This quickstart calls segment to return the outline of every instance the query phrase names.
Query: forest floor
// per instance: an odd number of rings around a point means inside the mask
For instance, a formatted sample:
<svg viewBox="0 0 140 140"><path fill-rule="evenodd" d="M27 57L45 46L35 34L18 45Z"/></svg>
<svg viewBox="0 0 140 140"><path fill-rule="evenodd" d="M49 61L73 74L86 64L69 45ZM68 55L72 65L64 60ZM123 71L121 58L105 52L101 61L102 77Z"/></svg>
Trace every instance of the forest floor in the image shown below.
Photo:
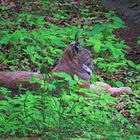
<svg viewBox="0 0 140 140"><path fill-rule="evenodd" d="M117 1L107 0L103 5L106 10L111 10L115 11L115 12L125 23L127 27L127 28L122 29L118 29L116 32L116 34L120 39L125 40L128 46L130 46L130 47L126 56L127 59L130 59L134 61L135 63L140 64L140 45L137 44L138 38L138 36L140 36L140 3L133 2L125 0L125 6L122 0L122 2Z"/></svg>

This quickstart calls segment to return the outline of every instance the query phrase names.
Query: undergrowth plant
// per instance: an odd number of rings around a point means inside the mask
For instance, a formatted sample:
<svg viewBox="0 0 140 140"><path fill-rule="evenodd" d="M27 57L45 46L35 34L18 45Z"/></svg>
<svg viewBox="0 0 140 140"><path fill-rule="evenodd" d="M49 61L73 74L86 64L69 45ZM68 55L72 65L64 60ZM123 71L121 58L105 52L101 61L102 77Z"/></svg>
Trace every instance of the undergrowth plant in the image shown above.
<svg viewBox="0 0 140 140"><path fill-rule="evenodd" d="M26 136L30 134L35 134L42 139L47 139L45 138L54 139L67 139L82 138L99 139L106 138L110 139L121 138L127 139L131 138L135 139L139 138L135 134L138 126L132 125L137 120L133 120L133 123L129 123L129 118L125 117L123 112L117 110L118 102L120 105L120 107L133 107L133 109L128 109L129 113L134 116L140 111L138 108L138 102L135 103L128 99L128 101L123 103L119 103L119 99L112 97L107 93L100 89L91 90L83 89L79 89L78 85L82 83L82 82L76 75L74 80L67 73L60 73L58 76L65 80L66 84L61 86L61 89L58 88L61 84L62 80L57 80L52 78L52 82L48 83L46 80L32 79L31 83L35 83L38 81L41 87L38 91L24 91L24 94L18 95L20 96L11 97L8 95L9 93L5 88L0 88L3 93L3 100L0 101L0 122L1 126L0 129L0 133L2 137L19 135ZM81 92L86 94L80 95L77 94ZM58 94L54 94L55 91Z"/></svg>

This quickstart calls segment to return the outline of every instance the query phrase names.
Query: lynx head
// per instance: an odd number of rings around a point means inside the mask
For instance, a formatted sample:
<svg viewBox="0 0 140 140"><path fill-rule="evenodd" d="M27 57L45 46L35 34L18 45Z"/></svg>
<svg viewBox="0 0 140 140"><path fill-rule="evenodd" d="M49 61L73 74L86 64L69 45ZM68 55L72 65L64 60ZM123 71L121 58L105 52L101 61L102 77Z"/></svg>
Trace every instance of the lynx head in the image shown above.
<svg viewBox="0 0 140 140"><path fill-rule="evenodd" d="M69 73L72 76L76 75L75 74L80 78L87 81L89 80L92 74L93 69L93 65L92 56L91 52L85 48L81 46L80 45L77 39L75 39L71 44L70 42L69 46L64 52L58 64L53 71L61 72L61 71Z"/></svg>

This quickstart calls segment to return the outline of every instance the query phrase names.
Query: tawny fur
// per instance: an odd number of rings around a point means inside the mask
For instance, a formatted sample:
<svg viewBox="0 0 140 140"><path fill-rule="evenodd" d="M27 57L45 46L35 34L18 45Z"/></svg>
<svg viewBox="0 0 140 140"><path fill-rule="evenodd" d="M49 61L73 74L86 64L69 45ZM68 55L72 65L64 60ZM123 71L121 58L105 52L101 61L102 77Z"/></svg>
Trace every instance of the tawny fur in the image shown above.
<svg viewBox="0 0 140 140"><path fill-rule="evenodd" d="M17 90L20 84L24 85L23 86L23 87L34 86L30 84L29 85L29 81L31 80L31 77L37 77L41 79L43 79L43 76L42 75L35 72L18 71L17 71L13 72L0 72L0 86L2 86L8 88L12 90ZM36 86L32 87L34 88L38 87Z"/></svg>
<svg viewBox="0 0 140 140"><path fill-rule="evenodd" d="M94 89L99 88L103 88L106 92L110 93L111 96L115 97L119 97L120 96L122 92L129 93L133 90L129 87L122 87L118 88L116 87L112 87L106 83L102 82L96 82L94 86L94 84L90 84L90 87L88 88Z"/></svg>

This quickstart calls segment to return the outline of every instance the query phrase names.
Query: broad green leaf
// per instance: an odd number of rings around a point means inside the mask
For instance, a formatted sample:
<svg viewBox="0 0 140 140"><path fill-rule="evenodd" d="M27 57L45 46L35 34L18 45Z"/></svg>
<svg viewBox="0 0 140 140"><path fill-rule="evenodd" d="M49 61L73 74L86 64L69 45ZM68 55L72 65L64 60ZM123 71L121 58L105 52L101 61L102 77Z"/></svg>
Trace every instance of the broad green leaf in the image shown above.
<svg viewBox="0 0 140 140"><path fill-rule="evenodd" d="M137 66L136 64L136 69L140 71L140 64L138 64Z"/></svg>
<svg viewBox="0 0 140 140"><path fill-rule="evenodd" d="M98 25L100 24L96 25L95 25L92 30L88 33L88 36L92 36L93 35L98 34L106 28L102 25Z"/></svg>
<svg viewBox="0 0 140 140"><path fill-rule="evenodd" d="M139 41L138 39L137 44L140 45L140 40Z"/></svg>
<svg viewBox="0 0 140 140"><path fill-rule="evenodd" d="M117 87L123 87L125 85L120 81L116 81L115 83Z"/></svg>
<svg viewBox="0 0 140 140"><path fill-rule="evenodd" d="M136 66L134 62L130 60L127 61L127 62L131 67L135 68Z"/></svg>
<svg viewBox="0 0 140 140"><path fill-rule="evenodd" d="M94 47L94 51L97 53L101 52L100 51L100 44L95 44Z"/></svg>
<svg viewBox="0 0 140 140"><path fill-rule="evenodd" d="M74 75L74 80L79 81L79 77L76 75Z"/></svg>

